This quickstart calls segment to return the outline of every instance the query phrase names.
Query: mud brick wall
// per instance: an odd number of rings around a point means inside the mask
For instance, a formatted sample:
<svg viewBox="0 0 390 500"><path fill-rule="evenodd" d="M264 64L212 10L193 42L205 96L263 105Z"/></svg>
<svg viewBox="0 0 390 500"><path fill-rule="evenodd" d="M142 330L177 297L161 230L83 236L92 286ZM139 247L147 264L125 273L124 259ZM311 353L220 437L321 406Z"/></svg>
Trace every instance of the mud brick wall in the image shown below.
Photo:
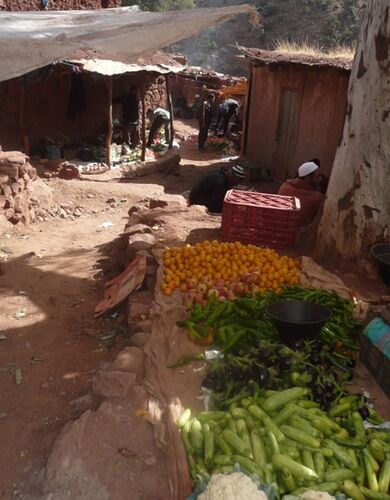
<svg viewBox="0 0 390 500"><path fill-rule="evenodd" d="M34 187L33 189L34 180L37 179L37 170L28 163L28 157L22 153L18 152L4 152L0 151L0 218L4 218L13 224L20 222L27 224L35 220L35 207L39 202L33 197Z"/></svg>
<svg viewBox="0 0 390 500"><path fill-rule="evenodd" d="M27 136L31 153L48 137L55 141L64 136L72 143L79 145L84 142L96 145L98 136L106 133L107 129L108 107L108 95L107 78L94 76L89 73L82 73L85 96L85 107L73 120L68 117L68 106L71 87L71 68L58 65L47 78L42 81L29 84L25 86L23 111L21 121L22 98L22 81L18 78L0 83L0 142L5 150L24 150L24 136ZM113 79L113 96L121 95L127 85L135 85L140 88L146 87L146 109L160 107L167 109L166 83L164 78L140 73L129 74ZM120 106L113 106L113 116L119 118L121 111Z"/></svg>
<svg viewBox="0 0 390 500"><path fill-rule="evenodd" d="M49 0L47 10L77 10L109 8L120 7L122 3L122 0ZM29 11L44 10L42 0L0 0L0 10L15 11Z"/></svg>

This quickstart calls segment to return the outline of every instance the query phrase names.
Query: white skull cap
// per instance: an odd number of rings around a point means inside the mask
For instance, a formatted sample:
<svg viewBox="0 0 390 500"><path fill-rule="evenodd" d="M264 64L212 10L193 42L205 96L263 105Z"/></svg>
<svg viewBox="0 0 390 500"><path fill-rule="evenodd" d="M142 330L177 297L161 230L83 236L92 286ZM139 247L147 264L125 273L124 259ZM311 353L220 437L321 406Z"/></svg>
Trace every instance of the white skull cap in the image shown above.
<svg viewBox="0 0 390 500"><path fill-rule="evenodd" d="M299 167L298 172L298 176L301 178L311 174L312 173L319 168L317 164L313 162L305 162Z"/></svg>

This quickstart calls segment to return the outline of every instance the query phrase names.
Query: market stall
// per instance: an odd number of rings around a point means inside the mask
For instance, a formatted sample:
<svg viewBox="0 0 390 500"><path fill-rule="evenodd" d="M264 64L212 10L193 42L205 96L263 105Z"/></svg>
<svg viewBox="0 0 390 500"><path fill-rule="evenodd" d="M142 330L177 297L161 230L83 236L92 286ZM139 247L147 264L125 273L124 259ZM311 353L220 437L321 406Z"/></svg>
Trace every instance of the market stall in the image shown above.
<svg viewBox="0 0 390 500"><path fill-rule="evenodd" d="M359 376L355 369L359 356L359 339L364 336L369 339L370 325L363 336L362 309L355 295L345 299L332 290L335 286L343 296L347 289L340 290L340 280L335 279L330 291L307 286L307 274L301 272L299 262L274 250L235 242L204 241L193 246L165 249L162 259L161 290L170 303L181 294L187 310L186 318L177 322L178 332L188 336L195 344L205 346L204 350L182 355L168 366L175 371L190 363L207 363L207 371L200 388L204 404L203 412L187 406L176 421L187 455L189 470L194 488L193 499L203 492L212 477L211 490L219 489L214 485L216 474L228 475L239 472L249 475L269 498L298 497L308 491L314 490L361 500L365 498L388 499L390 473L390 435L388 427L364 391L356 392L352 384ZM286 315L277 306L288 303L291 312ZM321 317L321 310L329 312Z"/></svg>

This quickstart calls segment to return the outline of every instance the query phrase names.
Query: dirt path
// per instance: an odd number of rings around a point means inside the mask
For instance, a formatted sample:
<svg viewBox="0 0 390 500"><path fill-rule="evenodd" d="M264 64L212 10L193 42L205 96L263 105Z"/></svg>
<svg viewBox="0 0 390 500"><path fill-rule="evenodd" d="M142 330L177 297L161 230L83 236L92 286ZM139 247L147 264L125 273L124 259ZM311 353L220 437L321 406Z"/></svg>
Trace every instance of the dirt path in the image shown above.
<svg viewBox="0 0 390 500"><path fill-rule="evenodd" d="M121 251L119 240L126 222L129 207L142 199L158 196L164 192L179 193L189 189L195 179L220 159L214 154L198 154L195 141L189 141L182 147L183 165L180 176L167 176L158 174L126 183L51 180L50 185L54 190L56 203L82 207L82 216L74 220L58 218L16 230L0 239L2 263L0 267L0 328L7 338L0 340L0 498L38 498L42 471L52 444L65 423L81 413L70 403L87 391L93 373L102 362L111 361L126 341L120 334L113 348L109 348L99 338L112 332L121 333L125 328L126 318L121 314L115 319L96 320L92 317L95 306L101 300L105 276L103 270L115 275L120 269L116 267L116 253ZM193 130L190 124L181 128L182 133L191 134ZM16 375L22 373L21 384L16 384ZM116 202L107 203L110 198ZM108 228L101 227L108 222Z"/></svg>

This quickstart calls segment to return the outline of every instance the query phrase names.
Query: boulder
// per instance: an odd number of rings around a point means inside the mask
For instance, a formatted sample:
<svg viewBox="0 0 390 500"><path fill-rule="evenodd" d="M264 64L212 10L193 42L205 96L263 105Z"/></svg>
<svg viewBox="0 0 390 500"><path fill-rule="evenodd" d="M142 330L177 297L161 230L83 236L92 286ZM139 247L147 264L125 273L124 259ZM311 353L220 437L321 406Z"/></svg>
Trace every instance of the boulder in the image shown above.
<svg viewBox="0 0 390 500"><path fill-rule="evenodd" d="M99 370L93 378L92 381L92 389L95 394L106 397L114 397L125 398L127 395L136 378L136 374L123 371L103 370Z"/></svg>
<svg viewBox="0 0 390 500"><path fill-rule="evenodd" d="M127 347L120 352L110 368L110 370L116 371L127 372L134 374L134 373L138 376L143 377L145 373L145 368L144 364L145 360L145 355L143 351L137 347L131 346L133 347Z"/></svg>
<svg viewBox="0 0 390 500"><path fill-rule="evenodd" d="M157 241L154 235L145 233L146 234L142 234L136 233L138 234L133 234L129 236L128 243L128 252L136 252L140 250L148 250L155 245Z"/></svg>
<svg viewBox="0 0 390 500"><path fill-rule="evenodd" d="M152 234L152 229L148 226L144 224L136 224L132 225L126 225L125 229L125 233L129 235L135 234L137 233L141 234L145 234L147 233Z"/></svg>

